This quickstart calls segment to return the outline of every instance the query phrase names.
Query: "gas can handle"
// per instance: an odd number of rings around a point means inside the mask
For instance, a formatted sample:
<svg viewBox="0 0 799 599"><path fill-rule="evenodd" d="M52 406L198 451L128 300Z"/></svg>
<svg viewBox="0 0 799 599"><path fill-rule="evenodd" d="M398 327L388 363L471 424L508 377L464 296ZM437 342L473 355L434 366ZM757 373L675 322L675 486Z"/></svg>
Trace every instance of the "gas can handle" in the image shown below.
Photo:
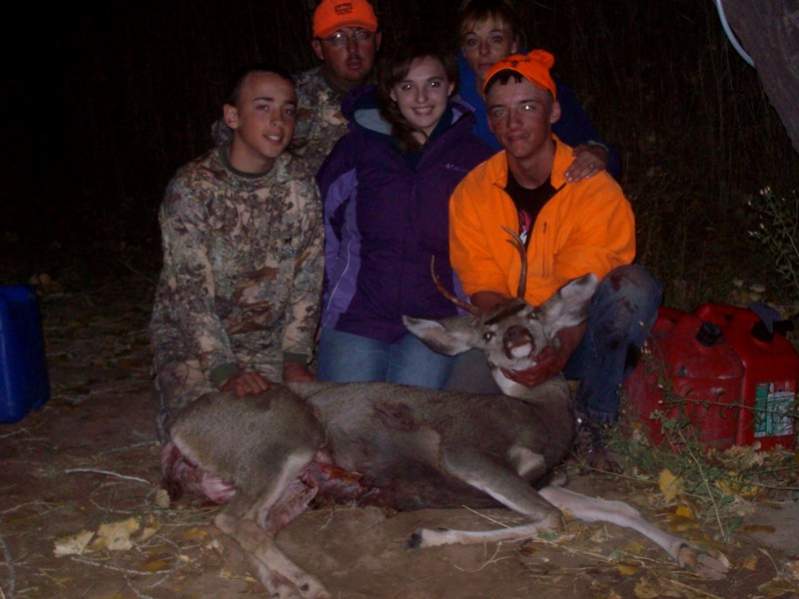
<svg viewBox="0 0 799 599"><path fill-rule="evenodd" d="M772 341L775 333L785 336L789 332L794 330L795 326L794 321L799 317L799 313L792 318L776 321L772 323L772 330L770 331L763 320L758 320L752 328L751 333L754 338L760 341L768 343Z"/></svg>

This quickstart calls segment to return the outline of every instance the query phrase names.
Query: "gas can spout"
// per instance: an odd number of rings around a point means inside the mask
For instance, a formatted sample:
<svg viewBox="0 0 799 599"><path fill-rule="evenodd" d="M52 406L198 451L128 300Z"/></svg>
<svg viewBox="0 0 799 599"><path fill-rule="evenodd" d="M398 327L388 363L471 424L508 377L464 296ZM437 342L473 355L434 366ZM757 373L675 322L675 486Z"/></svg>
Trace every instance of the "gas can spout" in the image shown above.
<svg viewBox="0 0 799 599"><path fill-rule="evenodd" d="M698 343L706 347L712 347L721 341L723 337L723 332L719 326L711 322L703 321L695 337Z"/></svg>

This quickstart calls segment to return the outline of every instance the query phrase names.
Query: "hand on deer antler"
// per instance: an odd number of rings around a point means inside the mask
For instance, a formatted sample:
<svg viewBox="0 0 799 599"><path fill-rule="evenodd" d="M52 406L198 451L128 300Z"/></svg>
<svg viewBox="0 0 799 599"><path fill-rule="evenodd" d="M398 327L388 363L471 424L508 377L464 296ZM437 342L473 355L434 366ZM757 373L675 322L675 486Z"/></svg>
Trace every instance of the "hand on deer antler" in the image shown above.
<svg viewBox="0 0 799 599"><path fill-rule="evenodd" d="M536 357L536 365L523 371L512 371L503 369L503 373L512 380L527 387L534 387L543 383L562 371L572 354L579 344L585 331L585 322L575 326L562 329L556 335L557 341L543 349Z"/></svg>

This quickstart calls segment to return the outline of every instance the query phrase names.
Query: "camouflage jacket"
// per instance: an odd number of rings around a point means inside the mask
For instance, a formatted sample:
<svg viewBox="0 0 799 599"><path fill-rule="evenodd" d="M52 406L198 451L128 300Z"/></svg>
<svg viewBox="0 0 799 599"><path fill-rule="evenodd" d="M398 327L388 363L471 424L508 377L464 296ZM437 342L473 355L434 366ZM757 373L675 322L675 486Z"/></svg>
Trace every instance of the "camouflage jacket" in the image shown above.
<svg viewBox="0 0 799 599"><path fill-rule="evenodd" d="M295 153L303 156L309 164L314 173L318 172L319 168L336 143L348 130L348 120L341 112L341 102L345 94L332 88L322 74L321 65L295 75L296 90L298 98L298 118L291 148Z"/></svg>
<svg viewBox="0 0 799 599"><path fill-rule="evenodd" d="M227 145L214 149L180 169L168 186L160 213L164 259L150 327L156 371L170 362L196 359L214 386L222 383L238 366L258 371L259 361L309 360L318 319L323 263L323 236L320 199L311 172L304 160L283 153L268 174L252 177L235 171L227 164Z"/></svg>
<svg viewBox="0 0 799 599"><path fill-rule="evenodd" d="M341 111L341 102L345 94L332 88L322 74L321 65L294 76L298 101L297 120L293 139L288 151L303 156L309 165L312 174L316 174L325 158L329 155L334 145L348 130L348 121ZM212 126L212 137L216 145L224 145L231 142L234 133L220 118Z"/></svg>

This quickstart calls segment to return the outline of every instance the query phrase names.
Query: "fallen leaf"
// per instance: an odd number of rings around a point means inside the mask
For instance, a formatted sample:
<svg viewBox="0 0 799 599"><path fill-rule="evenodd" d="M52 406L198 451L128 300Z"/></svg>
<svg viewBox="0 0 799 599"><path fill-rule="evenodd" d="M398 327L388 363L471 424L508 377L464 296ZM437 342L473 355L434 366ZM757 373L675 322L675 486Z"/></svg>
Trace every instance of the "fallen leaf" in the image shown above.
<svg viewBox="0 0 799 599"><path fill-rule="evenodd" d="M208 535L207 531L203 529L194 527L183 532L182 536L185 540L194 541L201 541L205 539Z"/></svg>
<svg viewBox="0 0 799 599"><path fill-rule="evenodd" d="M635 555L640 555L646 553L648 546L641 542L633 540L628 542L624 546L624 550L628 553Z"/></svg>
<svg viewBox="0 0 799 599"><path fill-rule="evenodd" d="M618 564L616 567L617 571L623 576L632 576L638 572L638 568L635 566L627 564Z"/></svg>
<svg viewBox="0 0 799 599"><path fill-rule="evenodd" d="M160 489L156 492L154 502L157 507L164 509L170 508L171 501L168 492L164 489Z"/></svg>
<svg viewBox="0 0 799 599"><path fill-rule="evenodd" d="M678 495L682 493L682 488L683 484L681 478L677 477L668 469L662 469L659 474L658 483L660 490L667 502L672 502Z"/></svg>
<svg viewBox="0 0 799 599"><path fill-rule="evenodd" d="M684 518L695 520L695 515L693 511L690 506L683 504L676 507L674 514L678 516Z"/></svg>
<svg viewBox="0 0 799 599"><path fill-rule="evenodd" d="M799 580L799 560L795 560L789 561L785 564L785 569L788 574L795 580Z"/></svg>
<svg viewBox="0 0 799 599"><path fill-rule="evenodd" d="M85 530L73 535L57 539L54 544L54 557L60 557L70 555L79 555L83 554L86 548L94 536L94 532Z"/></svg>
<svg viewBox="0 0 799 599"><path fill-rule="evenodd" d="M669 519L669 526L672 531L677 532L683 532L700 529L699 524L696 520L690 519L675 515L672 515Z"/></svg>
<svg viewBox="0 0 799 599"><path fill-rule="evenodd" d="M725 494L729 496L737 496L745 498L754 498L761 494L761 489L754 485L748 484L739 476L729 476L715 481L715 486Z"/></svg>
<svg viewBox="0 0 799 599"><path fill-rule="evenodd" d="M140 521L136 518L132 517L125 520L110 523L102 524L97 531L97 537L92 544L92 549L100 549L105 548L111 551L124 551L133 548L133 543L130 538L132 534L138 531L140 527Z"/></svg>
<svg viewBox="0 0 799 599"><path fill-rule="evenodd" d="M29 284L35 288L38 295L63 293L63 289L62 285L53 279L47 272L35 274L29 278Z"/></svg>
<svg viewBox="0 0 799 599"><path fill-rule="evenodd" d="M166 570L170 568L170 564L167 560L163 559L156 559L146 562L142 567L143 570L149 572L157 572Z"/></svg>

